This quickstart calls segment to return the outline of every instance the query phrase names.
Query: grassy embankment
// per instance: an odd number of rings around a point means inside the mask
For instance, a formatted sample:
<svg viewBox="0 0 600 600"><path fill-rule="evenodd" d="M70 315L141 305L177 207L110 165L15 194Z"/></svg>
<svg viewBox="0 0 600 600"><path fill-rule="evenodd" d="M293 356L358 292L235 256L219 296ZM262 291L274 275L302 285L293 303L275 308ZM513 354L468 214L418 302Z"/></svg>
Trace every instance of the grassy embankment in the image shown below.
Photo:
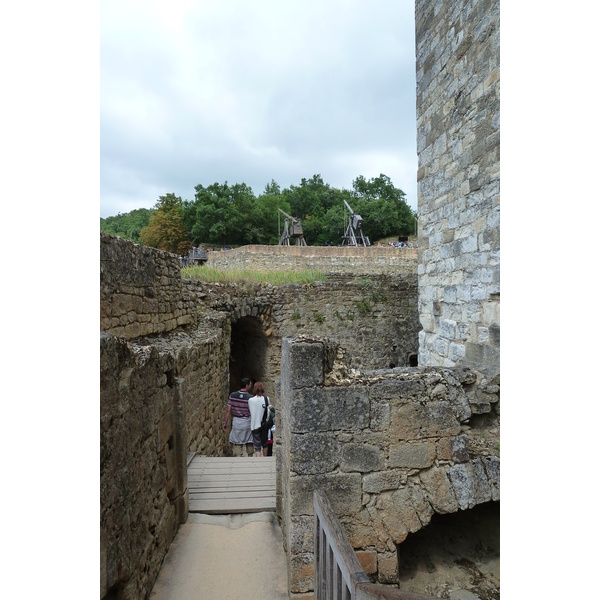
<svg viewBox="0 0 600 600"><path fill-rule="evenodd" d="M312 284L316 281L326 281L326 275L320 271L316 270L290 271L279 271L263 272L247 270L219 270L211 267L203 266L188 266L181 269L182 278L189 279L195 279L215 283L227 283L238 282L268 284L275 285L298 284Z"/></svg>

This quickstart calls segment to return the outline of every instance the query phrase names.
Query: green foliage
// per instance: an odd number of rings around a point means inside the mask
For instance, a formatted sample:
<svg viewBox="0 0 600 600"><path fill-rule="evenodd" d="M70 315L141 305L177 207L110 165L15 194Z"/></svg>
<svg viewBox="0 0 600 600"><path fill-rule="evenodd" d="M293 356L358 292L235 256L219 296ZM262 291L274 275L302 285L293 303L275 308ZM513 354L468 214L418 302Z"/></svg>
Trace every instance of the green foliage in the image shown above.
<svg viewBox="0 0 600 600"><path fill-rule="evenodd" d="M405 194L402 190L395 188L390 178L383 174L376 178L372 178L367 181L362 175L353 181L354 198L356 206L351 205L354 210L362 216L366 233L373 240L390 235L409 235L415 232L415 216L405 201Z"/></svg>
<svg viewBox="0 0 600 600"><path fill-rule="evenodd" d="M351 190L333 188L323 180L319 173L308 179L302 177L301 184L282 189L273 179L257 197L247 184L214 183L206 187L201 184L195 185L195 200L178 201L178 210L182 215L188 246L200 245L233 247L249 244L277 245L284 227L278 208L301 221L305 240L308 245L340 244L346 229L349 214L344 201L363 218L363 230L373 243L384 237L414 234L416 216L405 202L405 193L400 189L395 187L389 177L383 174L368 180L360 174L353 182ZM160 209L164 214L156 218L152 228L149 246L164 242L158 234L158 229L173 228L175 212L168 211L163 199L175 196L169 194L160 198L156 208L152 210L142 209L123 215L101 219L101 230L139 241L142 229L150 227L150 219Z"/></svg>
<svg viewBox="0 0 600 600"><path fill-rule="evenodd" d="M364 316L370 312L371 312L372 308L368 300L366 299L362 299L359 301L355 302L355 304L358 310L360 315Z"/></svg>
<svg viewBox="0 0 600 600"><path fill-rule="evenodd" d="M371 298L373 302L384 302L387 300L387 296L385 293L377 291L373 291L371 295Z"/></svg>
<svg viewBox="0 0 600 600"><path fill-rule="evenodd" d="M196 192L194 202L187 201L183 203L183 213L185 226L189 232L193 245L210 244L218 244L226 246L234 246L252 243L256 243L256 232L250 223L249 218L255 199L251 189L244 183L231 186L226 182L222 184L214 183L206 188L199 184L195 188Z"/></svg>
<svg viewBox="0 0 600 600"><path fill-rule="evenodd" d="M170 193L165 196L161 196L155 206L156 210L152 215L148 226L142 229L140 233L140 240L143 244L180 255L189 253L190 245L184 223L181 198Z"/></svg>
<svg viewBox="0 0 600 600"><path fill-rule="evenodd" d="M301 318L301 314L300 313L297 309L292 313L291 318L292 320L296 321L300 319Z"/></svg>
<svg viewBox="0 0 600 600"><path fill-rule="evenodd" d="M144 227L148 226L154 210L142 208L133 210L129 213L120 214L100 219L100 231L119 236L137 243L140 241L139 234Z"/></svg>
<svg viewBox="0 0 600 600"><path fill-rule="evenodd" d="M318 312L313 312L313 317L316 322L320 324L321 324L325 321L325 317Z"/></svg>

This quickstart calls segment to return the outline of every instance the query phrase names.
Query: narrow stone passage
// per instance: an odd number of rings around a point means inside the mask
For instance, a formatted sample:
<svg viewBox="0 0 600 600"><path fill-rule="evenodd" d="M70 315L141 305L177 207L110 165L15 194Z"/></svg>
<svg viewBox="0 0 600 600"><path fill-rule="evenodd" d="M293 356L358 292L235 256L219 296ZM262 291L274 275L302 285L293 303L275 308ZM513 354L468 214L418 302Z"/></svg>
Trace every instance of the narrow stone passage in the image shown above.
<svg viewBox="0 0 600 600"><path fill-rule="evenodd" d="M188 520L179 529L166 556L150 597L151 600L197 600L215 598L235 600L248 597L269 600L288 600L287 566L281 528L275 512L275 457L254 458L211 458L189 454L188 459L188 486L190 497Z"/></svg>
<svg viewBox="0 0 600 600"><path fill-rule="evenodd" d="M261 598L265 600L288 600L287 568L281 529L274 511L249 514L225 515L190 514L187 522L181 526L166 556L149 600L200 600L212 598L223 600L236 600L244 598Z"/></svg>

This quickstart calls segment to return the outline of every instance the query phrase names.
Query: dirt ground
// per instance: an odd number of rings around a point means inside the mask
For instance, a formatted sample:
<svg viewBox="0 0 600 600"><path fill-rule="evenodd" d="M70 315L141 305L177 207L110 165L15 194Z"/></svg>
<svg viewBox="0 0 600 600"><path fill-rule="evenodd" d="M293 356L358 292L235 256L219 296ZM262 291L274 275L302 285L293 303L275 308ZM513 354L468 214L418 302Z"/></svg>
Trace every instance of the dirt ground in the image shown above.
<svg viewBox="0 0 600 600"><path fill-rule="evenodd" d="M429 525L418 532L409 536L398 548L400 589L407 591L423 593L451 600L500 600L500 502L489 502L469 510L447 515L434 515Z"/></svg>

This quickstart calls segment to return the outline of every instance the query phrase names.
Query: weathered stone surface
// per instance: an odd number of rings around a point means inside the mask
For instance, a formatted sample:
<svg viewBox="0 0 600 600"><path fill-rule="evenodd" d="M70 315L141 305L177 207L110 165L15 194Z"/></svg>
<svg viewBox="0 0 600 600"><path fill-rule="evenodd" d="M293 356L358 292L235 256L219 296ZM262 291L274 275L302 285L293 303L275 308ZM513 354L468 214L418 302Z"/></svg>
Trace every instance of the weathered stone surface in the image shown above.
<svg viewBox="0 0 600 600"><path fill-rule="evenodd" d="M312 553L302 553L300 554L295 554L290 557L290 570L291 574L290 583L290 592L295 593L306 592L313 590L314 576L314 557Z"/></svg>
<svg viewBox="0 0 600 600"><path fill-rule="evenodd" d="M304 554L314 552L314 516L299 515L291 518L293 525L291 529L290 544L290 551L295 554Z"/></svg>
<svg viewBox="0 0 600 600"><path fill-rule="evenodd" d="M492 499L491 489L484 466L480 459L473 459L469 463L456 465L450 467L449 474L453 489L461 509L471 508L477 504L488 501Z"/></svg>
<svg viewBox="0 0 600 600"><path fill-rule="evenodd" d="M387 469L385 470L367 474L363 478L363 491L370 493L379 493L388 490L394 490L398 488L403 480L406 476L404 471L398 470Z"/></svg>
<svg viewBox="0 0 600 600"><path fill-rule="evenodd" d="M331 369L345 374L340 383L332 379L328 385L297 389L290 385L286 370L282 370L282 398L285 406L283 427L290 432L290 451L284 453L283 471L287 510L282 525L295 549L301 554L307 549L305 524L295 519L312 514L312 491L317 488L325 490L353 548L364 553L378 552L377 580L389 582L396 578L395 566L384 562L383 572L380 558L395 556L395 548L409 536L427 525L435 513L445 514L480 504L499 495L499 471L497 461L487 453L497 440L498 423L494 414L477 422L476 427L462 426L460 420L470 413L467 395L476 384L477 375L461 369L415 368L408 370L380 370L352 374L350 370L335 364ZM320 401L328 405L329 412L322 410L318 424L310 408ZM310 432L295 434L292 424L301 422ZM331 406L345 407L343 414L332 415ZM295 340L284 340L283 346L295 344ZM485 443L474 443L481 438Z"/></svg>
<svg viewBox="0 0 600 600"><path fill-rule="evenodd" d="M499 372L499 328L497 315L499 303L499 183L499 2L466 3L461 0L439 3L428 3L418 0L416 6L417 135L419 227L419 261L425 267L418 270L420 317L424 327L420 337L419 364L435 366L465 365L490 374Z"/></svg>
<svg viewBox="0 0 600 600"><path fill-rule="evenodd" d="M389 538L385 530L378 512L370 506L369 509L364 510L359 514L350 519L341 517L340 520L348 537L349 542L353 548L374 549L378 551L389 551L394 549L393 543Z"/></svg>
<svg viewBox="0 0 600 600"><path fill-rule="evenodd" d="M290 436L290 459L294 467L295 473L301 475L306 474L327 473L332 471L340 464L340 456L342 444L326 432L312 432L310 433L300 434L292 433Z"/></svg>
<svg viewBox="0 0 600 600"><path fill-rule="evenodd" d="M377 470L381 468L382 462L380 450L376 447L365 444L347 444L342 447L341 467L342 471L357 471L365 473Z"/></svg>
<svg viewBox="0 0 600 600"><path fill-rule="evenodd" d="M400 444L390 450L389 466L392 468L420 469L429 467L432 465L436 455L435 442L424 441L426 442L405 443Z"/></svg>
<svg viewBox="0 0 600 600"><path fill-rule="evenodd" d="M357 558L366 574L369 575L376 574L378 571L378 553L374 550L367 551L356 551L355 553Z"/></svg>
<svg viewBox="0 0 600 600"><path fill-rule="evenodd" d="M356 387L340 387L336 388L309 388L297 389L295 393L295 399L291 399L293 407L290 412L290 427L293 432L301 432L361 429L369 426L370 415L367 391Z"/></svg>
<svg viewBox="0 0 600 600"><path fill-rule="evenodd" d="M333 508L339 516L357 513L362 509L361 494L361 477L359 473L335 474L327 475L318 474L313 476L292 476L289 480L289 500L290 514L295 515L313 515L313 491L318 488L325 491Z"/></svg>
<svg viewBox="0 0 600 600"><path fill-rule="evenodd" d="M397 561L396 553L380 553L378 556L378 582L384 584L393 584L398 582Z"/></svg>
<svg viewBox="0 0 600 600"><path fill-rule="evenodd" d="M101 542L101 590L107 591L117 587L128 590L128 597L147 597L160 568L163 559L180 523L187 519L187 503L186 438L178 433L184 430L181 389L175 380L170 387L164 373L172 367L172 357L162 356L154 349L144 357L137 354L135 348L123 340L107 335L101 335L100 345L101 365L100 381L101 385L100 492L101 509L100 520Z"/></svg>
<svg viewBox="0 0 600 600"><path fill-rule="evenodd" d="M447 401L433 401L429 402L414 402L410 404L400 406L391 412L391 421L389 433L393 440L415 440L434 437L458 435L460 431L460 425L455 416L452 405Z"/></svg>
<svg viewBox="0 0 600 600"><path fill-rule="evenodd" d="M456 512L459 508L453 488L448 478L448 474L444 468L436 467L419 472L419 477L426 493L429 502L436 512L442 514Z"/></svg>
<svg viewBox="0 0 600 600"><path fill-rule="evenodd" d="M491 490L492 500L496 501L500 501L500 458L493 456L491 457L482 457L481 460L485 469Z"/></svg>
<svg viewBox="0 0 600 600"><path fill-rule="evenodd" d="M294 345L291 353L289 366L290 370L290 384L295 388L299 388L310 387L322 384L324 375L323 362L323 357L324 347L322 343L315 343L301 342Z"/></svg>

